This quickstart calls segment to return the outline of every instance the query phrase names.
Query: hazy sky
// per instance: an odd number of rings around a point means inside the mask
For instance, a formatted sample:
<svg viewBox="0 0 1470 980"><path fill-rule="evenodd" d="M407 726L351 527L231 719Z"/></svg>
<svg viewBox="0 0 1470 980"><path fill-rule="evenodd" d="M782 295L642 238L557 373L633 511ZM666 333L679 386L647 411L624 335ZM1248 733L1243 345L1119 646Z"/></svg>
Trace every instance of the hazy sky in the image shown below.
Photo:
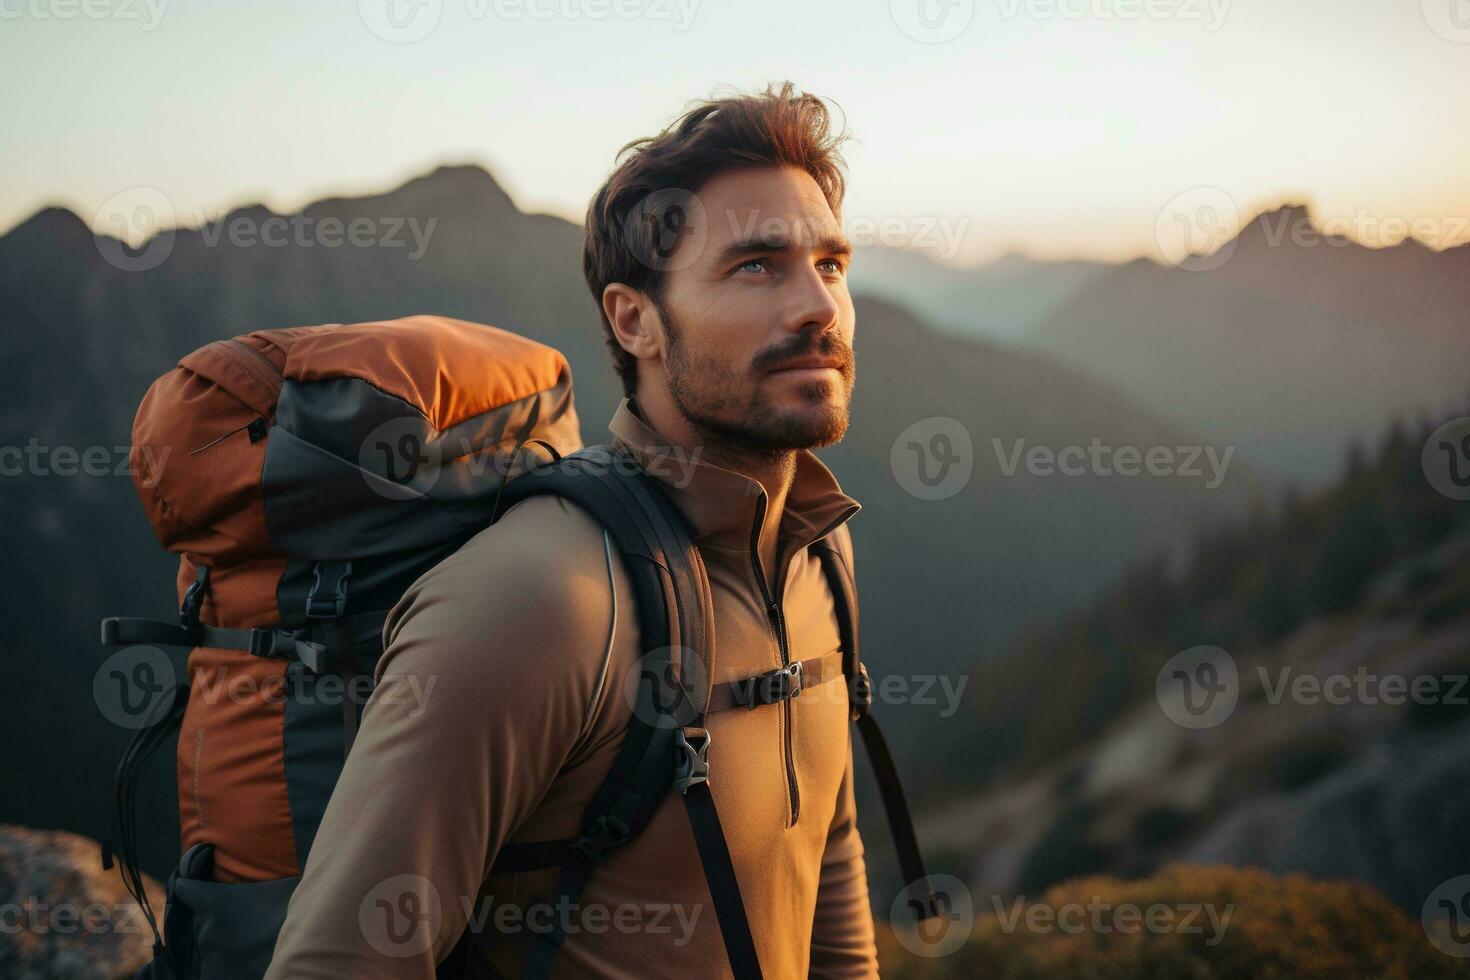
<svg viewBox="0 0 1470 980"><path fill-rule="evenodd" d="M1438 246L1470 237L1470 0L692 0L0 0L0 176L0 232L47 203L66 205L91 222L109 198L142 187L160 192L187 226L255 200L288 211L323 195L380 191L443 162L478 162L492 172L522 208L578 219L621 144L664 126L691 99L786 77L840 105L853 136L846 224L963 264L1018 250L1045 257L1122 258L1154 249L1180 200L1249 214L1285 198L1307 199L1322 214L1338 216L1364 238L1397 238L1410 220Z"/></svg>

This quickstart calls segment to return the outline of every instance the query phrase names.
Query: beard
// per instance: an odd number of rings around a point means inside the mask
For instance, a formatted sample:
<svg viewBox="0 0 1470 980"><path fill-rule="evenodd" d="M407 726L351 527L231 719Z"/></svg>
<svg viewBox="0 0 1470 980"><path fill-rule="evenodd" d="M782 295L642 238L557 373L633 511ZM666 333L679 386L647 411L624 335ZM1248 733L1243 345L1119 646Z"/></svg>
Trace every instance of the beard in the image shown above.
<svg viewBox="0 0 1470 980"><path fill-rule="evenodd" d="M749 365L736 366L688 348L688 332L655 299L668 339L666 364L672 400L685 419L709 441L742 451L777 457L793 450L819 448L840 442L849 427L851 396L855 381L855 358L851 346L833 333L795 335L788 342L761 352ZM830 381L803 382L797 389L800 405L785 408L774 405L763 383L771 367L806 354L829 357L839 362L841 397L836 403L829 400Z"/></svg>

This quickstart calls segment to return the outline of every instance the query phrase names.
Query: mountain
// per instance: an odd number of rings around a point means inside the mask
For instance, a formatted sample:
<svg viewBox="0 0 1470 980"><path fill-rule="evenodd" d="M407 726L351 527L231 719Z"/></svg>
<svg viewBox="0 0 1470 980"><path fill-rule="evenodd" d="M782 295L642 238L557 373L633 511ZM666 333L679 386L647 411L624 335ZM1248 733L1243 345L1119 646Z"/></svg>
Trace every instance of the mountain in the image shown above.
<svg viewBox="0 0 1470 980"><path fill-rule="evenodd" d="M979 794L950 787L951 805L932 812L920 829L926 842L968 873L977 894L1036 894L1058 880L1099 873L1139 876L1172 862L1237 865L1368 882L1416 917L1432 889L1470 861L1464 828L1470 815L1470 505L1438 493L1422 472L1421 451L1433 424L1415 431L1398 427L1333 486L1205 536L1185 571L1171 575L1149 560L1136 564L1115 588L1083 612L1031 635L1020 655L981 667L966 733L974 749L968 776L985 782Z"/></svg>
<svg viewBox="0 0 1470 980"><path fill-rule="evenodd" d="M935 327L963 336L1006 342L1023 342L1029 331L1106 272L1108 265L1082 261L1043 262L1015 254L974 268L958 268L937 262L929 252L882 246L865 246L856 251L849 285L855 295L874 295L908 308Z"/></svg>
<svg viewBox="0 0 1470 980"><path fill-rule="evenodd" d="M1112 269L1070 297L1026 335L1026 344L1120 387L1163 416L1209 440L1235 446L1247 460L1280 477L1312 485L1334 476L1349 444L1376 437L1392 420L1416 413L1434 413L1465 398L1470 381L1470 245L1435 252L1411 239L1390 248L1371 248L1321 232L1304 206L1288 206L1258 216L1195 271L1139 260Z"/></svg>
<svg viewBox="0 0 1470 980"><path fill-rule="evenodd" d="M6 565L0 577L13 616L4 640L9 673L0 704L16 733L0 750L6 820L102 835L113 767L129 734L107 724L92 701L92 677L105 655L96 645L96 624L103 615L172 615L175 564L154 541L125 469L131 419L149 382L198 345L253 329L439 313L515 329L564 350L572 365L585 439L600 442L620 392L580 269L580 228L555 217L521 213L484 170L457 166L438 170L383 195L321 201L285 217L258 206L239 208L196 229L167 230L134 250L93 234L69 211L44 209L0 240L0 352L13 369L0 419L0 446L35 447L21 474L0 481L8 523ZM843 444L823 453L865 510L853 523L864 606L864 652L876 672L958 676L1009 645L1027 624L1083 602L1138 554L1186 541L1190 529L1243 509L1264 488L1245 465L1234 460L1225 475L1122 476L1090 469L1075 477L1011 461L1017 454L1089 446L1187 447L1198 439L1162 421L1113 388L1038 355L932 331L897 305L866 298L858 303L859 376L853 429ZM927 418L955 419L971 441L969 482L946 499L926 499L916 454L943 448ZM145 819L157 832L144 846L144 867L165 872L176 852L167 761L159 759L144 784ZM899 745L916 747L934 712L921 704L890 711ZM84 475L75 459L92 449L107 462ZM932 756L908 750L921 777L939 764Z"/></svg>

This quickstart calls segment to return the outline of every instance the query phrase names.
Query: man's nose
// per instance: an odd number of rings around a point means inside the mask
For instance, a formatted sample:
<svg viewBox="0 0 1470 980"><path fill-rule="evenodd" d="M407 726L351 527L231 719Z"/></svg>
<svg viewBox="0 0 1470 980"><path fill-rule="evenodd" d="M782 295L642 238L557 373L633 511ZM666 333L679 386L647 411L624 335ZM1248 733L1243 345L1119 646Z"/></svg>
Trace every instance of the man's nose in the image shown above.
<svg viewBox="0 0 1470 980"><path fill-rule="evenodd" d="M794 279L790 287L793 291L789 313L785 320L785 329L794 333L806 329L826 330L834 327L837 323L841 308L832 292L830 285L814 267L808 267L805 272Z"/></svg>

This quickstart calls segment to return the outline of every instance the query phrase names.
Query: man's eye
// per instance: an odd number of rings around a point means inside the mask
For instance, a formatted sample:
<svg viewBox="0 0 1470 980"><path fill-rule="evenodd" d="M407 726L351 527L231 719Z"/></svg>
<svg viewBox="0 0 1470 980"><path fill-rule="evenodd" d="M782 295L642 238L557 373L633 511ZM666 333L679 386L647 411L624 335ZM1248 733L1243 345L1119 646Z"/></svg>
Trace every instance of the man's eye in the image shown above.
<svg viewBox="0 0 1470 980"><path fill-rule="evenodd" d="M738 268L739 271L742 271L756 267L753 271L761 271L764 267L767 259L761 258L756 259L752 259L742 263Z"/></svg>
<svg viewBox="0 0 1470 980"><path fill-rule="evenodd" d="M819 265L827 266L831 274L838 275L844 274L845 270L840 261L833 259L827 259L821 261Z"/></svg>

